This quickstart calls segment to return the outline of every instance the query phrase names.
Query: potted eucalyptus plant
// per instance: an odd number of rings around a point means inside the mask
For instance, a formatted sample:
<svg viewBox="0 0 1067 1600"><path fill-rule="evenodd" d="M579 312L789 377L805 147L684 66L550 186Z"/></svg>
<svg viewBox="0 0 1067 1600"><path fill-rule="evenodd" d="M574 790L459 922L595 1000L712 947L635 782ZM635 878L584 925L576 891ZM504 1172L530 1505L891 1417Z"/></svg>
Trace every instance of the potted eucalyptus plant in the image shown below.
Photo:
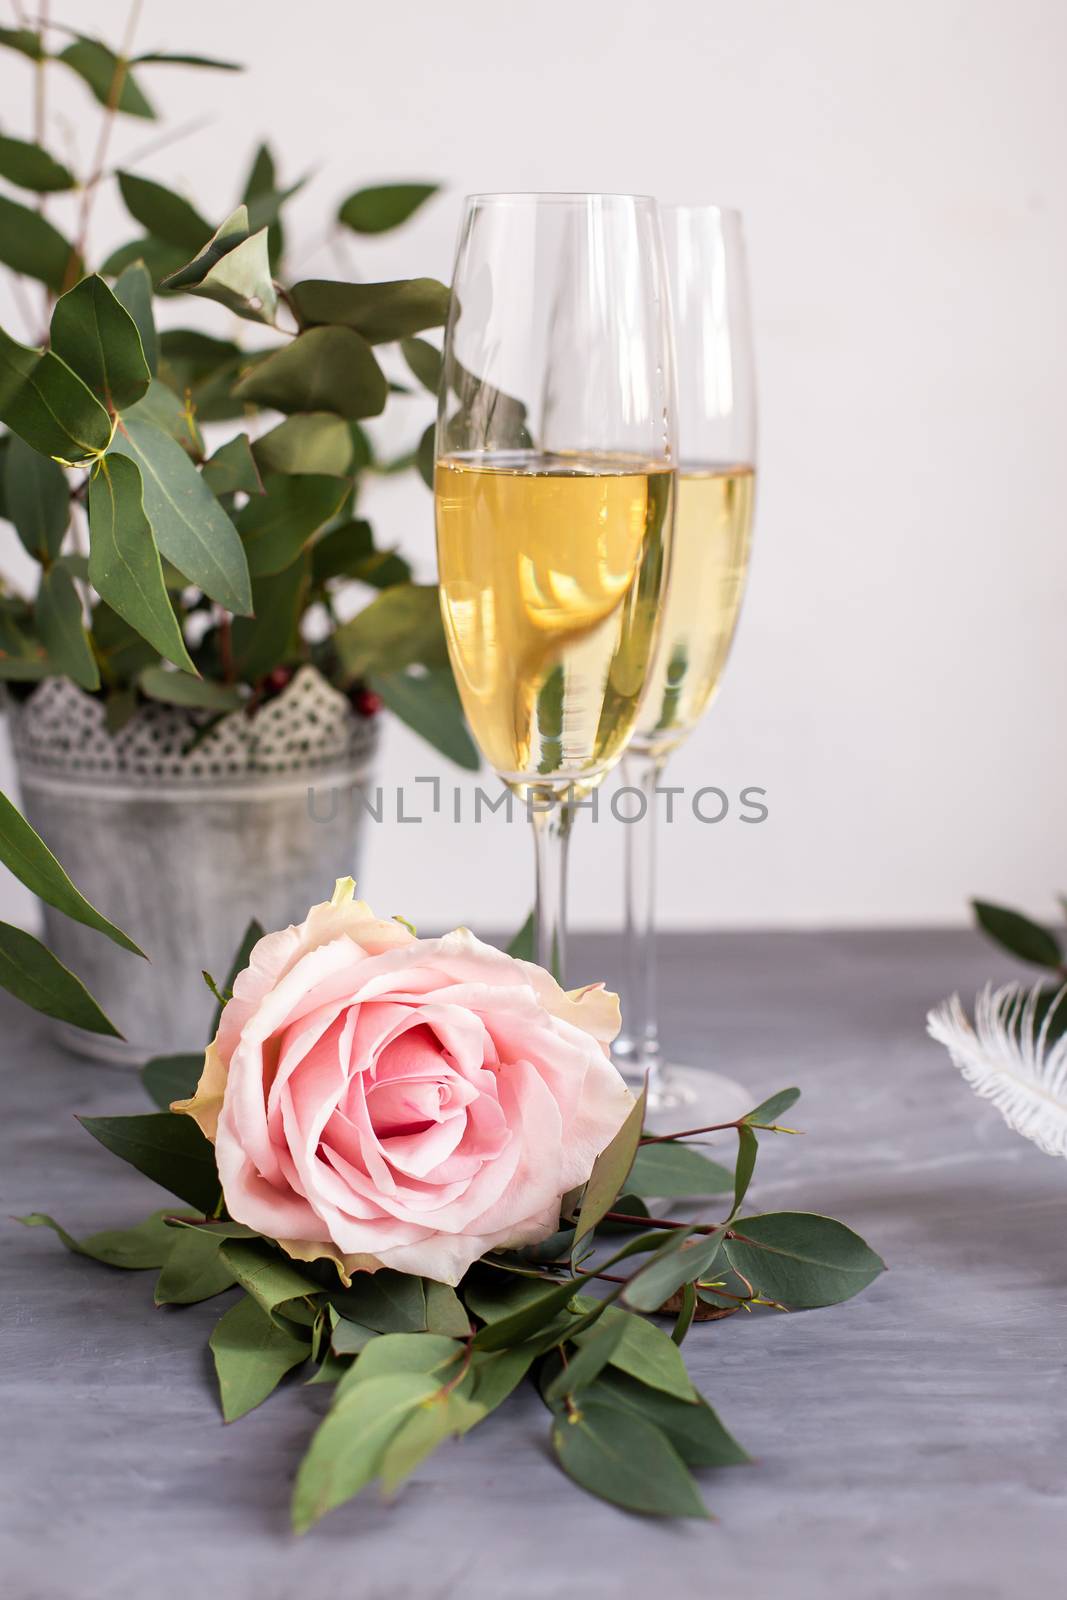
<svg viewBox="0 0 1067 1600"><path fill-rule="evenodd" d="M0 137L0 178L26 198L0 193L0 266L17 277L25 307L43 290L46 323L27 341L0 327L0 509L37 567L29 590L5 580L0 598L0 659L25 816L105 917L123 925L154 962L133 981L123 948L45 900L46 935L56 958L81 975L126 1039L71 1029L71 1041L93 1054L134 1058L182 1047L212 1009L199 966L223 967L254 910L276 927L302 912L335 877L351 872L379 707L393 711L460 765L478 765L449 673L435 586L418 584L400 553L380 546L359 509L359 488L373 471L431 471L431 429L403 460L378 462L362 423L383 413L392 388L379 357L393 344L417 383L436 389L439 354L421 335L445 322L448 289L428 277L376 284L288 276L282 213L288 197L267 147L258 149L237 205L216 228L186 198L133 171L74 173L46 148L40 115L34 141ZM54 28L0 30L0 43L32 61L38 94L45 72L77 74L101 103L105 134L116 116L152 117L141 75L166 64L236 70L204 58L124 51ZM371 234L402 223L433 191L432 185L398 184L358 190L339 207L337 226ZM140 233L92 269L85 256L93 195L112 180ZM156 327L160 302L212 300L232 313L232 335L207 334L195 325ZM66 190L81 196L72 237L46 215L49 198Z"/></svg>

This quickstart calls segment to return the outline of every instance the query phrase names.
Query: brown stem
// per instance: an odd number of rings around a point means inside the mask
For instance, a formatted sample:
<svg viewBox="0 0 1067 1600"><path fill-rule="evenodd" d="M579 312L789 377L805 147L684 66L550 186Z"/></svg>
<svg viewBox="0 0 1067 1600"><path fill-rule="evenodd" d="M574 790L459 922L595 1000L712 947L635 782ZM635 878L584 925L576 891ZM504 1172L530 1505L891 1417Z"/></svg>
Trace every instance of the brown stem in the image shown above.
<svg viewBox="0 0 1067 1600"><path fill-rule="evenodd" d="M78 257L84 257L93 202L104 171L111 134L116 117L118 103L128 71L128 60L137 26L143 0L132 0L123 43L117 58L91 170L84 187L75 240L65 274L63 288L69 288L75 280Z"/></svg>
<svg viewBox="0 0 1067 1600"><path fill-rule="evenodd" d="M631 1213L608 1211L604 1215L603 1220L624 1222L630 1226L641 1229L648 1227L673 1230L682 1229L695 1233L709 1234L724 1231L727 1238L741 1237L736 1235L723 1224L696 1224L652 1217L638 1217Z"/></svg>
<svg viewBox="0 0 1067 1600"><path fill-rule="evenodd" d="M703 1134L718 1131L725 1131L738 1128L743 1119L735 1119L734 1121L655 1136L643 1136L640 1141L641 1145L653 1144L694 1137Z"/></svg>

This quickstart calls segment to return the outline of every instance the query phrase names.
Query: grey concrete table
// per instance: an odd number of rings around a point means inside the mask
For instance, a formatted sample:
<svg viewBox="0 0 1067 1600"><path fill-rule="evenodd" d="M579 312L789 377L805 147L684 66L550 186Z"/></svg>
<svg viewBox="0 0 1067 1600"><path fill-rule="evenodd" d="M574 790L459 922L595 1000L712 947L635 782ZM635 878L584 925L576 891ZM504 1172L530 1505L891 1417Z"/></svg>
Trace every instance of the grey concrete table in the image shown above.
<svg viewBox="0 0 1067 1600"><path fill-rule="evenodd" d="M754 1199L762 1206L821 1210L854 1224L887 1259L892 1270L848 1306L801 1314L740 1316L693 1330L685 1348L694 1376L756 1458L750 1466L702 1476L717 1522L665 1526L594 1503L563 1480L546 1449L547 1417L532 1390L431 1460L391 1507L368 1493L298 1542L285 1528L293 1468L329 1396L294 1383L233 1427L219 1421L205 1341L228 1297L186 1310L153 1310L150 1274L121 1274L66 1254L45 1231L0 1228L6 1264L3 1331L0 1590L7 1600L162 1600L222 1596L229 1600L370 1600L461 1595L467 1600L726 1594L878 1600L899 1595L978 1600L1062 1592L1067 1529L1067 1169L1008 1131L996 1112L973 1096L923 1030L926 1006L957 987L967 995L1005 965L969 934L903 933L669 937L662 982L672 1042L750 1082L754 1098L796 1081L804 1139L765 1141ZM152 1208L154 1192L103 1152L72 1121L72 1113L141 1109L139 1085L120 1070L77 1064L50 1046L43 1026L13 1005L3 1004L3 1214L49 1209L75 1232L134 1220ZM589 940L577 948L582 977L608 970L617 950Z"/></svg>

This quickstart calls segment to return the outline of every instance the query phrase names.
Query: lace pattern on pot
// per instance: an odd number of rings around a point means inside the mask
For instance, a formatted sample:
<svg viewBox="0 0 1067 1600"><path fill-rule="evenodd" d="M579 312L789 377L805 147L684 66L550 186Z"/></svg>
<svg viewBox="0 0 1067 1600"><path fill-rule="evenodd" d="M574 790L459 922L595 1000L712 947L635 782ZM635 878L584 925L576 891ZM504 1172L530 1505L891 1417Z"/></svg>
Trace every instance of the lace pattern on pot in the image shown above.
<svg viewBox="0 0 1067 1600"><path fill-rule="evenodd" d="M331 686L313 666L303 666L280 695L259 706L251 716L243 709L223 716L160 704L144 704L114 736L106 729L104 704L65 679L45 679L21 705L10 705L13 744L20 767L70 776L179 781L196 787L218 781L337 768L358 769L371 759L377 742L376 719L359 716L345 695Z"/></svg>

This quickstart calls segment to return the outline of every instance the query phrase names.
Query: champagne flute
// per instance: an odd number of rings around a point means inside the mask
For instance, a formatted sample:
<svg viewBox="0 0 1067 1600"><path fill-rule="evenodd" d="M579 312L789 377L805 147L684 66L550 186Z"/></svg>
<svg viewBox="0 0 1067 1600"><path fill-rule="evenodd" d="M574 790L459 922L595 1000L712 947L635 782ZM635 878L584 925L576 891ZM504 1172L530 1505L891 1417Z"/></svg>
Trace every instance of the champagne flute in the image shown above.
<svg viewBox="0 0 1067 1600"><path fill-rule="evenodd" d="M674 360L657 204L649 197L588 194L505 194L468 197L461 225L445 339L435 447L435 511L441 604L450 659L468 722L482 754L529 812L536 850L536 959L549 970L563 970L567 845L577 809L620 758L635 724L652 657L668 566L674 495Z"/></svg>
<svg viewBox="0 0 1067 1600"><path fill-rule="evenodd" d="M625 780L641 792L645 803L639 819L626 828L625 916L626 974L625 1034L615 1043L618 1062L628 1076L648 1076L650 1113L694 1105L701 1125L732 1119L747 1109L750 1098L738 1084L706 1069L663 1064L660 1052L656 996L655 905L656 792L669 755L686 739L717 694L738 621L748 561L755 485L756 400L742 224L738 212L711 205L662 206L661 218L672 303L678 396L679 463L671 577L656 654L638 724L624 762Z"/></svg>

